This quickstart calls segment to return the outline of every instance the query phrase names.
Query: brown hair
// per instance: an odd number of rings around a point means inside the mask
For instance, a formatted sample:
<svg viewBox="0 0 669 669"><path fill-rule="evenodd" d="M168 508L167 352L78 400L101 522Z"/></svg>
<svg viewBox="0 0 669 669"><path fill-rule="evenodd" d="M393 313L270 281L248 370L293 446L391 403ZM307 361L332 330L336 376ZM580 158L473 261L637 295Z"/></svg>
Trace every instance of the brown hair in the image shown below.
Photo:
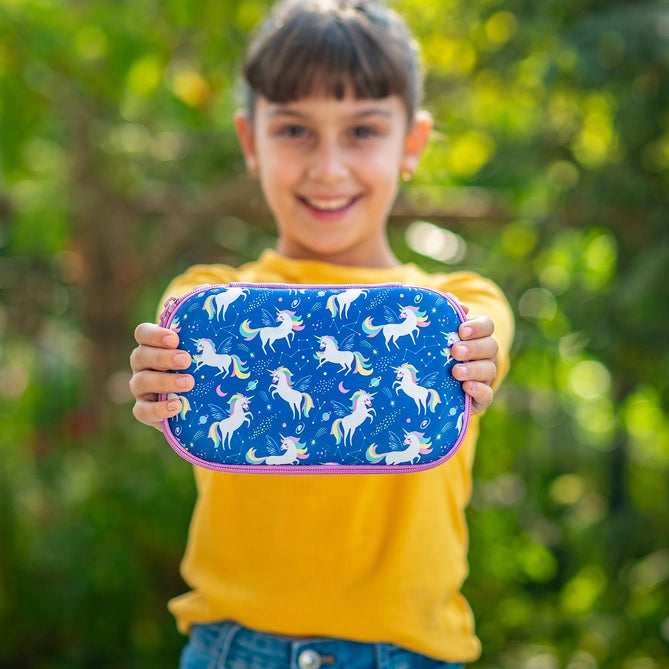
<svg viewBox="0 0 669 669"><path fill-rule="evenodd" d="M276 5L249 45L243 67L243 73L247 86L249 113L253 114L255 95L261 95L272 102L280 103L294 101L314 93L342 99L350 88L358 99L376 99L398 94L404 102L410 122L421 102L422 78L417 45L402 17L378 0L284 0Z"/></svg>

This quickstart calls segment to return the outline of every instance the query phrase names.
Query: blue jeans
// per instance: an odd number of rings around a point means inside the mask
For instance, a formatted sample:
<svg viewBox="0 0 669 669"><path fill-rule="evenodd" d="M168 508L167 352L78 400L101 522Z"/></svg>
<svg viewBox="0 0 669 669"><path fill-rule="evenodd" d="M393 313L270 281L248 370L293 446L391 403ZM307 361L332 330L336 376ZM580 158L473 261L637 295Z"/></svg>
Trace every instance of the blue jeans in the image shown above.
<svg viewBox="0 0 669 669"><path fill-rule="evenodd" d="M257 632L229 622L192 626L189 642L182 653L180 669L413 669L463 669L463 665L443 662L385 643L367 643L325 638L301 639Z"/></svg>

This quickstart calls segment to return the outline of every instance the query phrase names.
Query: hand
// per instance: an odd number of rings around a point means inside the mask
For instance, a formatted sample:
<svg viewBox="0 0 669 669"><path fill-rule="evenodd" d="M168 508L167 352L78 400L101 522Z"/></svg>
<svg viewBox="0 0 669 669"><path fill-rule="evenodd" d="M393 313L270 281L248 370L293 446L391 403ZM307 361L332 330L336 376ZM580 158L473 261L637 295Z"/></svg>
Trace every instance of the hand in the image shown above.
<svg viewBox="0 0 669 669"><path fill-rule="evenodd" d="M482 412L491 404L493 397L493 390L491 385L496 376L496 357L498 350L498 342L493 338L494 324L490 318L482 316L463 322L457 331L462 341L451 346L451 356L458 361L464 361L464 364L456 364L453 368L453 376L463 383L463 390L472 397L472 410L474 414Z"/></svg>
<svg viewBox="0 0 669 669"><path fill-rule="evenodd" d="M194 378L187 374L171 374L168 370L185 370L191 365L191 357L187 352L178 350L179 338L176 332L151 323L142 323L135 329L135 338L138 344L130 356L130 364L133 374L129 383L130 389L136 401L133 410L134 417L141 422L159 429L162 421L178 413L181 409L181 402L178 398L158 402L158 394L163 393L182 393L192 389L194 385Z"/></svg>

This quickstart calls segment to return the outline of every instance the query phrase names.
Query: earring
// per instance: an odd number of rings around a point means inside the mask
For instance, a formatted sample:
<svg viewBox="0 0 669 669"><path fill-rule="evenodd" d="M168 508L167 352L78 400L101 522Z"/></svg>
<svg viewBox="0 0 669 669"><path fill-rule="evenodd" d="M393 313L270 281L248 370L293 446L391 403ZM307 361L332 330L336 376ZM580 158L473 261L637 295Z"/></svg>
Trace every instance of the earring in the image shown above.
<svg viewBox="0 0 669 669"><path fill-rule="evenodd" d="M253 165L254 166L247 166L247 175L249 179L253 181L257 181L259 178L259 172L257 166Z"/></svg>
<svg viewBox="0 0 669 669"><path fill-rule="evenodd" d="M411 181L413 175L411 171L406 169L401 171L400 176L401 180L406 183L407 183Z"/></svg>

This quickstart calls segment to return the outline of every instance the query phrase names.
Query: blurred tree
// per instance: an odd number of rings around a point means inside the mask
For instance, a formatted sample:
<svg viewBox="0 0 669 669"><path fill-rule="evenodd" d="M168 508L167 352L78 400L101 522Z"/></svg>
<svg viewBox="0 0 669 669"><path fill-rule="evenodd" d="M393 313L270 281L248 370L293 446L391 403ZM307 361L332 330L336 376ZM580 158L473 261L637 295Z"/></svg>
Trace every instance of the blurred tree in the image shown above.
<svg viewBox="0 0 669 669"><path fill-rule="evenodd" d="M518 314L518 333L512 373L486 418L476 469L477 480L471 513L472 573L467 585L485 650L478 667L669 668L669 496L669 351L667 340L669 241L669 4L664 1L397 0L421 42L428 71L426 99L437 130L414 183L400 194L390 237L399 256L434 269L447 265L476 268L501 283ZM127 359L135 323L152 317L167 279L194 261L244 262L273 240L272 225L256 187L245 180L230 118L241 98L235 73L247 35L268 7L269 0L57 3L15 0L0 2L0 622L10 637L0 648L0 667L173 666L180 642L164 609L165 600L182 589L176 572L193 495L190 469L160 447L160 438L133 424L127 404Z"/></svg>

